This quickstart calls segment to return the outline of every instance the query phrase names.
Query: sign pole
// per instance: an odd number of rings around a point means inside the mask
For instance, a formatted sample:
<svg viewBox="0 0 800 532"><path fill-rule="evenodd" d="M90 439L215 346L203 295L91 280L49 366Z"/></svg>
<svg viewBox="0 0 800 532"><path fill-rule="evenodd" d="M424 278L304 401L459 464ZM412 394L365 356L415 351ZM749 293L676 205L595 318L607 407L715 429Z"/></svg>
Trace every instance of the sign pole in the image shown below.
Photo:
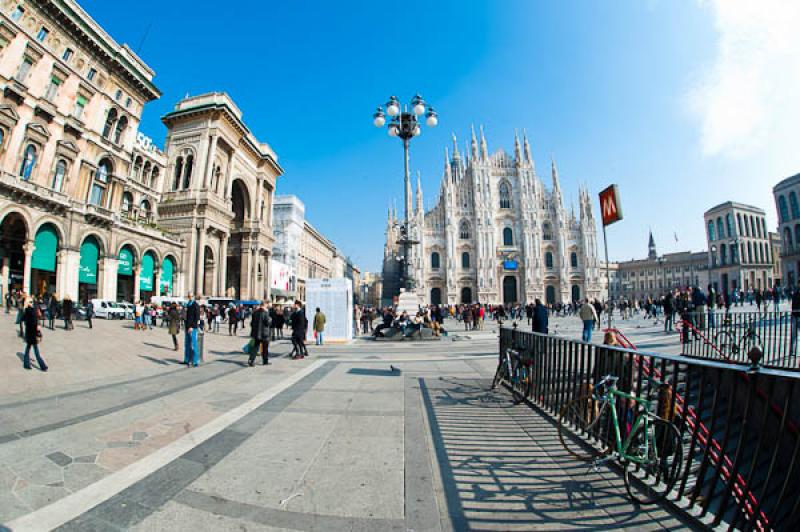
<svg viewBox="0 0 800 532"><path fill-rule="evenodd" d="M610 295L611 290L610 281L610 268L608 252L608 244L606 226L607 225L603 224L603 232L604 244L606 273L607 281L607 302L608 326L609 330L612 326L611 298Z"/></svg>

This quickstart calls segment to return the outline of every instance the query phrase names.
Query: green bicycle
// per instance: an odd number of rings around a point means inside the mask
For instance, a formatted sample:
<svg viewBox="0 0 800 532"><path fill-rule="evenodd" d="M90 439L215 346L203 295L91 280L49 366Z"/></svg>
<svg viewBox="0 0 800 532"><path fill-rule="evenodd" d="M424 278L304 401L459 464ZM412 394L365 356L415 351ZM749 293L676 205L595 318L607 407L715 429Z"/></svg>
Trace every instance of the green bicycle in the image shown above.
<svg viewBox="0 0 800 532"><path fill-rule="evenodd" d="M677 426L651 412L655 402L619 390L616 385L619 378L610 375L604 378L585 394L564 405L559 416L559 438L566 451L576 458L585 461L592 461L596 469L603 463L614 460L619 462L624 472L624 481L627 493L633 499L643 504L652 504L664 499L674 486L680 475L683 458L682 442ZM628 405L635 406L632 413L638 410L631 424L627 437L623 440L618 412L623 413L628 412ZM600 442L602 449L578 440L575 435L592 438Z"/></svg>

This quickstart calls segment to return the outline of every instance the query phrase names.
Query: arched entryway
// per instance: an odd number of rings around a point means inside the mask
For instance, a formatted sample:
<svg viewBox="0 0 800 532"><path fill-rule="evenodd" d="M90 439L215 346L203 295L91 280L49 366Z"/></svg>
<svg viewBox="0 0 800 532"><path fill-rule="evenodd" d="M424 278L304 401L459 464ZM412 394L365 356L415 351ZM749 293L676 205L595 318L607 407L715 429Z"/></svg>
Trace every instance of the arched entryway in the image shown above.
<svg viewBox="0 0 800 532"><path fill-rule="evenodd" d="M118 257L117 282L117 301L133 302L135 293L134 278L134 269L136 258L135 250L129 245L125 245L120 250Z"/></svg>
<svg viewBox="0 0 800 532"><path fill-rule="evenodd" d="M441 305L442 301L442 295L441 288L437 287L431 288L430 297L430 303L433 305Z"/></svg>
<svg viewBox="0 0 800 532"><path fill-rule="evenodd" d="M97 297L98 293L98 263L100 255L100 244L98 239L94 236L88 236L83 242L80 247L79 286L79 301L82 303Z"/></svg>
<svg viewBox="0 0 800 532"><path fill-rule="evenodd" d="M546 303L550 305L555 304L556 300L556 294L555 287L551 285L550 285L546 287L545 296Z"/></svg>
<svg viewBox="0 0 800 532"><path fill-rule="evenodd" d="M170 256L166 256L162 263L159 286L159 294L162 296L170 296L174 295L173 287L174 285L174 276L176 268L175 260Z"/></svg>
<svg viewBox="0 0 800 532"><path fill-rule="evenodd" d="M210 246L206 246L204 253L205 257L202 289L202 294L206 296L212 295L216 295L216 291L214 285L214 280L216 277L216 273L214 253Z"/></svg>
<svg viewBox="0 0 800 532"><path fill-rule="evenodd" d="M581 293L580 286L578 285L572 285L571 292L572 297L572 301L575 302L579 301L581 298Z"/></svg>
<svg viewBox="0 0 800 532"><path fill-rule="evenodd" d="M140 272L140 280L139 284L140 292L140 299L144 301L149 301L151 297L155 295L154 279L155 267L157 261L155 255L152 251L147 251L142 257Z"/></svg>
<svg viewBox="0 0 800 532"><path fill-rule="evenodd" d="M23 288L23 282L25 263L25 257L24 246L28 237L28 228L24 218L19 213L9 213L2 221L0 225L0 251L2 258L2 273L5 284L3 288L3 297L9 291Z"/></svg>
<svg viewBox="0 0 800 532"><path fill-rule="evenodd" d="M32 295L42 296L47 293L53 294L56 290L57 278L57 255L59 248L59 232L53 224L47 223L39 228L36 233L34 243L35 248L31 258L31 284L30 291Z"/></svg>
<svg viewBox="0 0 800 532"><path fill-rule="evenodd" d="M503 303L510 304L517 303L517 281L516 277L512 276L505 276L503 279Z"/></svg>
<svg viewBox="0 0 800 532"><path fill-rule="evenodd" d="M472 291L471 287L463 287L461 291L461 303L468 304L472 303L473 301L472 295Z"/></svg>
<svg viewBox="0 0 800 532"><path fill-rule="evenodd" d="M242 235L241 231L244 223L250 219L250 202L249 193L246 186L242 180L238 179L233 181L231 191L232 209L234 216L232 223L231 232L228 244L228 254L226 258L226 292L231 288L233 297L239 300L242 296L242 263L241 259L242 253Z"/></svg>

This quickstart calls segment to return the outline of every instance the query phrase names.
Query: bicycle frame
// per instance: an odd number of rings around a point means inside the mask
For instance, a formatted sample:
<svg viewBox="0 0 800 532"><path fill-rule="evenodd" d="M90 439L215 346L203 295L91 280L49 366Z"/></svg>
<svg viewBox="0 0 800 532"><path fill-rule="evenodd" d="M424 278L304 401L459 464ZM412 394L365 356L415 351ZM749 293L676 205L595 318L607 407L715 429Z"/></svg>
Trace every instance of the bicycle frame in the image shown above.
<svg viewBox="0 0 800 532"><path fill-rule="evenodd" d="M647 455L647 447L651 443L645 438L645 449L644 458L632 455L627 452L632 443L632 437L636 432L640 425L644 425L644 433L648 434L648 424L650 416L649 412L652 406L652 401L638 397L628 393L619 390L614 387L609 387L602 397L596 397L596 399L604 403L600 411L602 414L602 409L609 407L614 431L616 452L620 458L638 464L645 464ZM646 411L635 418L627 438L623 441L621 434L619 420L616 407L616 398L619 397L626 400L633 400L637 405L641 405ZM600 419L601 415L597 417Z"/></svg>

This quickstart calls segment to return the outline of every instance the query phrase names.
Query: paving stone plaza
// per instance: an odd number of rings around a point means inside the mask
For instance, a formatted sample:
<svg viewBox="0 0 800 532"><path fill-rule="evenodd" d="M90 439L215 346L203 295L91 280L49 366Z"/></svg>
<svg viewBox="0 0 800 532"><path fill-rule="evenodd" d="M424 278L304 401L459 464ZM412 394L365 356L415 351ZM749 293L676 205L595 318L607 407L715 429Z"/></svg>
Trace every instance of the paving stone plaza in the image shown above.
<svg viewBox="0 0 800 532"><path fill-rule="evenodd" d="M167 329L135 332L130 322L96 320L93 330L78 321L74 331L46 330L42 350L51 371L25 371L16 356L3 358L2 374L8 386L0 398L0 521L11 530L464 530L468 529L513 530L613 527L635 529L683 528L689 526L665 509L634 507L621 490L621 476L610 470L588 471L586 464L570 460L558 443L553 419L525 405L514 405L508 393L488 390L497 360L497 329L492 321L484 331L463 332L454 320L448 321L452 334L440 342L384 344L360 338L352 343L310 348L310 357L301 361L288 359L289 341L273 342L273 365L249 368L241 349L246 337L206 334L203 365L189 369L180 364L182 355L171 350ZM676 341L639 317L626 326L633 340L660 337ZM0 314L0 332L4 345L19 345L11 315ZM551 320L561 335L579 336L581 321L574 317Z"/></svg>

